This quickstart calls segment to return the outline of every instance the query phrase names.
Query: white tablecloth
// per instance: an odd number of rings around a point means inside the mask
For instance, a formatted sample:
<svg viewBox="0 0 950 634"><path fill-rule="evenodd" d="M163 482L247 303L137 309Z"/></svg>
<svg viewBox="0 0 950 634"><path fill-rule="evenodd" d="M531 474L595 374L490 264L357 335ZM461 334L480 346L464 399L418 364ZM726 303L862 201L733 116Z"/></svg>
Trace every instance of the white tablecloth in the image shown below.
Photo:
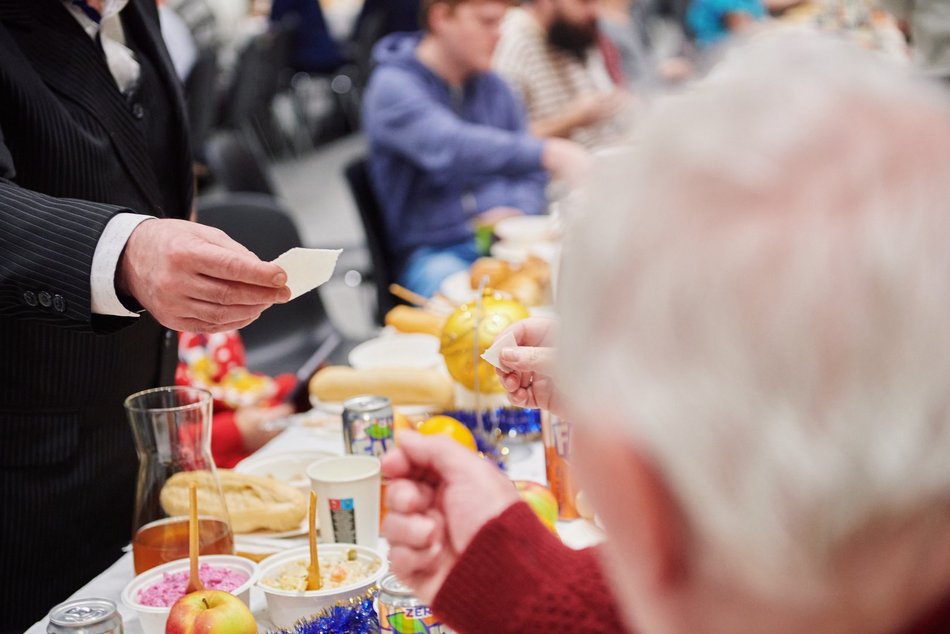
<svg viewBox="0 0 950 634"><path fill-rule="evenodd" d="M106 598L116 603L124 619L126 634L140 634L142 631L134 611L122 605L120 597L124 587L134 577L131 553L127 553L102 573L72 595L69 599L90 598ZM326 427L292 426L278 436L256 453L260 455L305 449L311 449L343 454L342 435L337 422ZM512 478L546 482L543 449L540 442L512 446L507 472ZM599 540L599 532L586 522L560 523L558 527L566 543L576 548L585 547ZM264 596L257 588L251 588L251 607L263 632L273 626L267 618ZM47 618L36 623L28 630L28 634L41 634L46 632ZM307 543L304 537L288 541L295 545ZM381 539L380 550L387 551L389 546Z"/></svg>

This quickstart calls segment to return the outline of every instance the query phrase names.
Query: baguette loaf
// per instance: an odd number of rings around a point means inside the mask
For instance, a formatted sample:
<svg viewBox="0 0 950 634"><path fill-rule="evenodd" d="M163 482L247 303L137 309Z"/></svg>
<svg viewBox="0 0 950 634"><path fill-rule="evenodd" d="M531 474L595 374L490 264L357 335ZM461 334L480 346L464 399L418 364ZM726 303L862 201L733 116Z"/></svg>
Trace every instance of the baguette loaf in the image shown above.
<svg viewBox="0 0 950 634"><path fill-rule="evenodd" d="M357 370L346 366L331 366L318 371L311 380L309 385L310 393L321 401L330 402L341 402L353 397L363 395L378 395L388 397L394 405L431 404L443 408L451 407L454 400L454 388L450 378L435 370L408 368L378 368Z"/></svg>
<svg viewBox="0 0 950 634"><path fill-rule="evenodd" d="M406 306L396 306L386 314L384 320L386 325L391 326L402 333L422 333L440 337L446 318L423 309Z"/></svg>
<svg viewBox="0 0 950 634"><path fill-rule="evenodd" d="M218 469L217 471L234 533L247 533L259 530L282 532L298 528L306 515L308 503L302 491L273 478L237 473L230 470ZM188 489L191 482L197 483L198 508L199 514L222 515L217 496L212 495L212 480L210 471L177 472L164 485L160 494L160 503L165 512L172 516L189 515Z"/></svg>

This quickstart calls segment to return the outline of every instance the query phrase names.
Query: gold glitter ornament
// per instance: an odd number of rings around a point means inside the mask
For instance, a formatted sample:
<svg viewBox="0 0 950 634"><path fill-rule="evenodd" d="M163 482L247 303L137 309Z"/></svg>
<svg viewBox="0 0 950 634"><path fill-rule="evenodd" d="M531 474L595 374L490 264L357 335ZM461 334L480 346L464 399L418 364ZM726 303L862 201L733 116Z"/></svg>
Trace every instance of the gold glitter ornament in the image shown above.
<svg viewBox="0 0 950 634"><path fill-rule="evenodd" d="M442 333L440 351L444 358L450 375L469 390L476 391L476 372L478 380L477 391L484 393L498 393L504 391L493 366L479 357L491 346L497 336L511 325L530 316L527 310L520 302L486 287L483 293L480 308L478 300L473 300L458 307L447 320ZM476 349L476 326L478 336Z"/></svg>

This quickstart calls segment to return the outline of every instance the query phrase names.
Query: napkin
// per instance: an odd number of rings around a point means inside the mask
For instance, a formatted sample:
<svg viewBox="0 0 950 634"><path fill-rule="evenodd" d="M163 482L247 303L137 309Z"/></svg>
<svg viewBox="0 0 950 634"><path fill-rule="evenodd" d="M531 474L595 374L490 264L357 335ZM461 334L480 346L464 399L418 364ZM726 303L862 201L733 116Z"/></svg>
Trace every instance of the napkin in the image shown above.
<svg viewBox="0 0 950 634"><path fill-rule="evenodd" d="M500 360L500 354L502 349L510 347L518 347L517 341L513 333L507 332L495 340L491 345L480 357L493 366L505 372L511 371L503 365Z"/></svg>
<svg viewBox="0 0 950 634"><path fill-rule="evenodd" d="M291 292L291 300L318 287L330 279L335 268L338 257L342 250L300 248L296 247L289 250L277 257L273 262L282 268L287 273L287 285Z"/></svg>

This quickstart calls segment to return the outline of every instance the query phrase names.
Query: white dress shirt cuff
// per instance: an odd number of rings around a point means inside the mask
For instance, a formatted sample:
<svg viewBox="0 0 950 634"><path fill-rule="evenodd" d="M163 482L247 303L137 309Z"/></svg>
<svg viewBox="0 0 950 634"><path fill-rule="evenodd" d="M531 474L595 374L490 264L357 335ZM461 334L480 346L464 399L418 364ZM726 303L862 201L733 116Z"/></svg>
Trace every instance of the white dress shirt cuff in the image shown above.
<svg viewBox="0 0 950 634"><path fill-rule="evenodd" d="M91 287L91 310L92 314L132 317L138 317L137 313L129 311L118 298L115 287L115 276L120 256L132 232L141 222L154 218L153 216L130 213L120 213L113 217L107 224L97 244L92 263L90 279Z"/></svg>

